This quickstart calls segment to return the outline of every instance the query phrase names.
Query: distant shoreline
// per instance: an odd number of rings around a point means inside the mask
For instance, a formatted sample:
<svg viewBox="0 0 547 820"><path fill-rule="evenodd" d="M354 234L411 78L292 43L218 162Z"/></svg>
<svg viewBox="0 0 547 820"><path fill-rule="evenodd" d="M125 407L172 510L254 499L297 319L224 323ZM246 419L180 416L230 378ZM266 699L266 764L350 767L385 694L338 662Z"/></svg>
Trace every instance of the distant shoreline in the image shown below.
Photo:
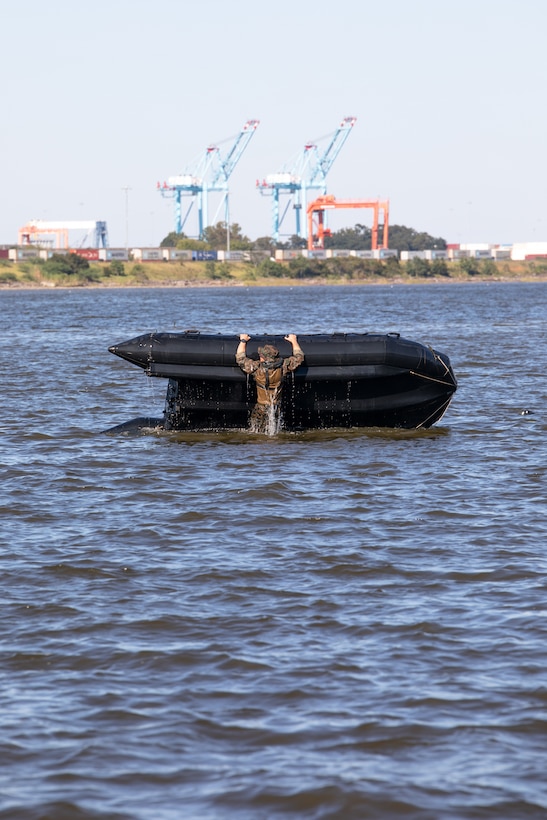
<svg viewBox="0 0 547 820"><path fill-rule="evenodd" d="M120 272L100 263L74 273L64 273L48 270L44 264L3 262L0 266L0 291L27 290L61 290L81 288L95 290L136 288L140 289L153 288L176 289L184 288L285 287L377 286L470 284L504 282L547 282L547 260L522 262L505 260L485 263L478 262L470 273L458 262L447 263L444 274L434 269L424 275L421 271L407 272L406 263L381 265L379 270L367 266L366 262L359 266L337 261L334 266L319 264L319 269L293 270L290 263L278 263L264 272L260 267L244 263L211 263L195 261L187 263L161 262L125 263Z"/></svg>
<svg viewBox="0 0 547 820"><path fill-rule="evenodd" d="M490 277L482 276L470 277L465 279L446 277L381 278L361 280L283 279L253 281L233 280L224 281L212 280L191 280L132 282L123 283L106 281L69 284L45 281L32 283L19 281L0 282L0 291L40 291L85 290L168 289L246 288L315 287L359 287L440 285L438 286L456 285L469 286L482 284L539 283L547 282L547 275L532 276Z"/></svg>

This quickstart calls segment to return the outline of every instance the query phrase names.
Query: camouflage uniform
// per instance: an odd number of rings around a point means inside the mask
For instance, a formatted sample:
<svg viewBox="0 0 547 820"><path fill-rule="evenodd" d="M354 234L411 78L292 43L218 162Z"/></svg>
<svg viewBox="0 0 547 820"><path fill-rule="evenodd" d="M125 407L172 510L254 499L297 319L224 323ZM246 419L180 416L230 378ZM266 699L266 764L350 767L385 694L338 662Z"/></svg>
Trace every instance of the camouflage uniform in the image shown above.
<svg viewBox="0 0 547 820"><path fill-rule="evenodd" d="M304 355L300 349L288 358L280 358L277 349L271 345L266 345L258 349L259 355L263 357L264 361L255 360L248 357L243 353L236 356L236 362L243 371L253 376L257 390L257 401L251 414L251 429L256 432L267 432L273 419L279 420L279 413L283 383L286 376L289 372L296 370L304 361Z"/></svg>

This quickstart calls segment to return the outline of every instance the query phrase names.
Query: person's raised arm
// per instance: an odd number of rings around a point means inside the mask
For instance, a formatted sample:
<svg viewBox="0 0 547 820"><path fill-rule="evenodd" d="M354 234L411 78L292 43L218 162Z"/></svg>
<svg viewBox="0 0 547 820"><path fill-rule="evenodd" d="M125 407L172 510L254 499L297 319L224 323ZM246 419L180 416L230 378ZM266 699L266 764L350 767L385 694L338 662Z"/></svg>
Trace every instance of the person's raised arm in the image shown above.
<svg viewBox="0 0 547 820"><path fill-rule="evenodd" d="M287 334L284 338L291 343L293 351L293 356L297 353L304 354L298 342L296 334Z"/></svg>
<svg viewBox="0 0 547 820"><path fill-rule="evenodd" d="M240 340L236 352L236 357L246 354L246 345L247 341L249 341L251 337L247 334L243 333L239 337Z"/></svg>

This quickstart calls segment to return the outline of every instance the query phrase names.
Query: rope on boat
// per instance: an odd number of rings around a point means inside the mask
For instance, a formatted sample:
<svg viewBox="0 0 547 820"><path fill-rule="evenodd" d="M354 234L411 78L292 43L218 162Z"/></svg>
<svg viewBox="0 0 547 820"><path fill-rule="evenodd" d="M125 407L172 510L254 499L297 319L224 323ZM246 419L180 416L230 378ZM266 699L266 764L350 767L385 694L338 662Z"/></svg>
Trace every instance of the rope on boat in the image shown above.
<svg viewBox="0 0 547 820"><path fill-rule="evenodd" d="M440 421L449 405L451 401L451 396L444 404L441 409L441 413L435 421ZM430 414L426 419L416 426L416 429L422 428L429 420L434 415L439 412L438 409Z"/></svg>
<svg viewBox="0 0 547 820"><path fill-rule="evenodd" d="M453 387L454 386L453 382L447 382L436 378L411 370L408 372L412 375L431 381L438 383L442 385Z"/></svg>
<svg viewBox="0 0 547 820"><path fill-rule="evenodd" d="M428 345L428 348L437 362L438 362L443 366L445 370L445 374L449 371L449 367L446 363L432 347Z"/></svg>

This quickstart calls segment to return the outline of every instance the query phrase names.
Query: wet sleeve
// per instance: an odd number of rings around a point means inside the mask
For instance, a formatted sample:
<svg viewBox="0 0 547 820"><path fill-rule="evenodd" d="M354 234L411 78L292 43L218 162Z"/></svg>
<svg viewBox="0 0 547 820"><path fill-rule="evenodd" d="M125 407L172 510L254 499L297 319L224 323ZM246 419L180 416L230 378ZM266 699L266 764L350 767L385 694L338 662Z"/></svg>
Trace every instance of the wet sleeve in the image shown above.
<svg viewBox="0 0 547 820"><path fill-rule="evenodd" d="M244 353L238 356L236 354L236 362L241 369L246 373L253 373L257 368L259 363L256 361L247 357Z"/></svg>
<svg viewBox="0 0 547 820"><path fill-rule="evenodd" d="M303 363L304 359L304 354L301 352L299 352L292 356L291 356L284 360L284 371L289 372L293 371L299 367Z"/></svg>

